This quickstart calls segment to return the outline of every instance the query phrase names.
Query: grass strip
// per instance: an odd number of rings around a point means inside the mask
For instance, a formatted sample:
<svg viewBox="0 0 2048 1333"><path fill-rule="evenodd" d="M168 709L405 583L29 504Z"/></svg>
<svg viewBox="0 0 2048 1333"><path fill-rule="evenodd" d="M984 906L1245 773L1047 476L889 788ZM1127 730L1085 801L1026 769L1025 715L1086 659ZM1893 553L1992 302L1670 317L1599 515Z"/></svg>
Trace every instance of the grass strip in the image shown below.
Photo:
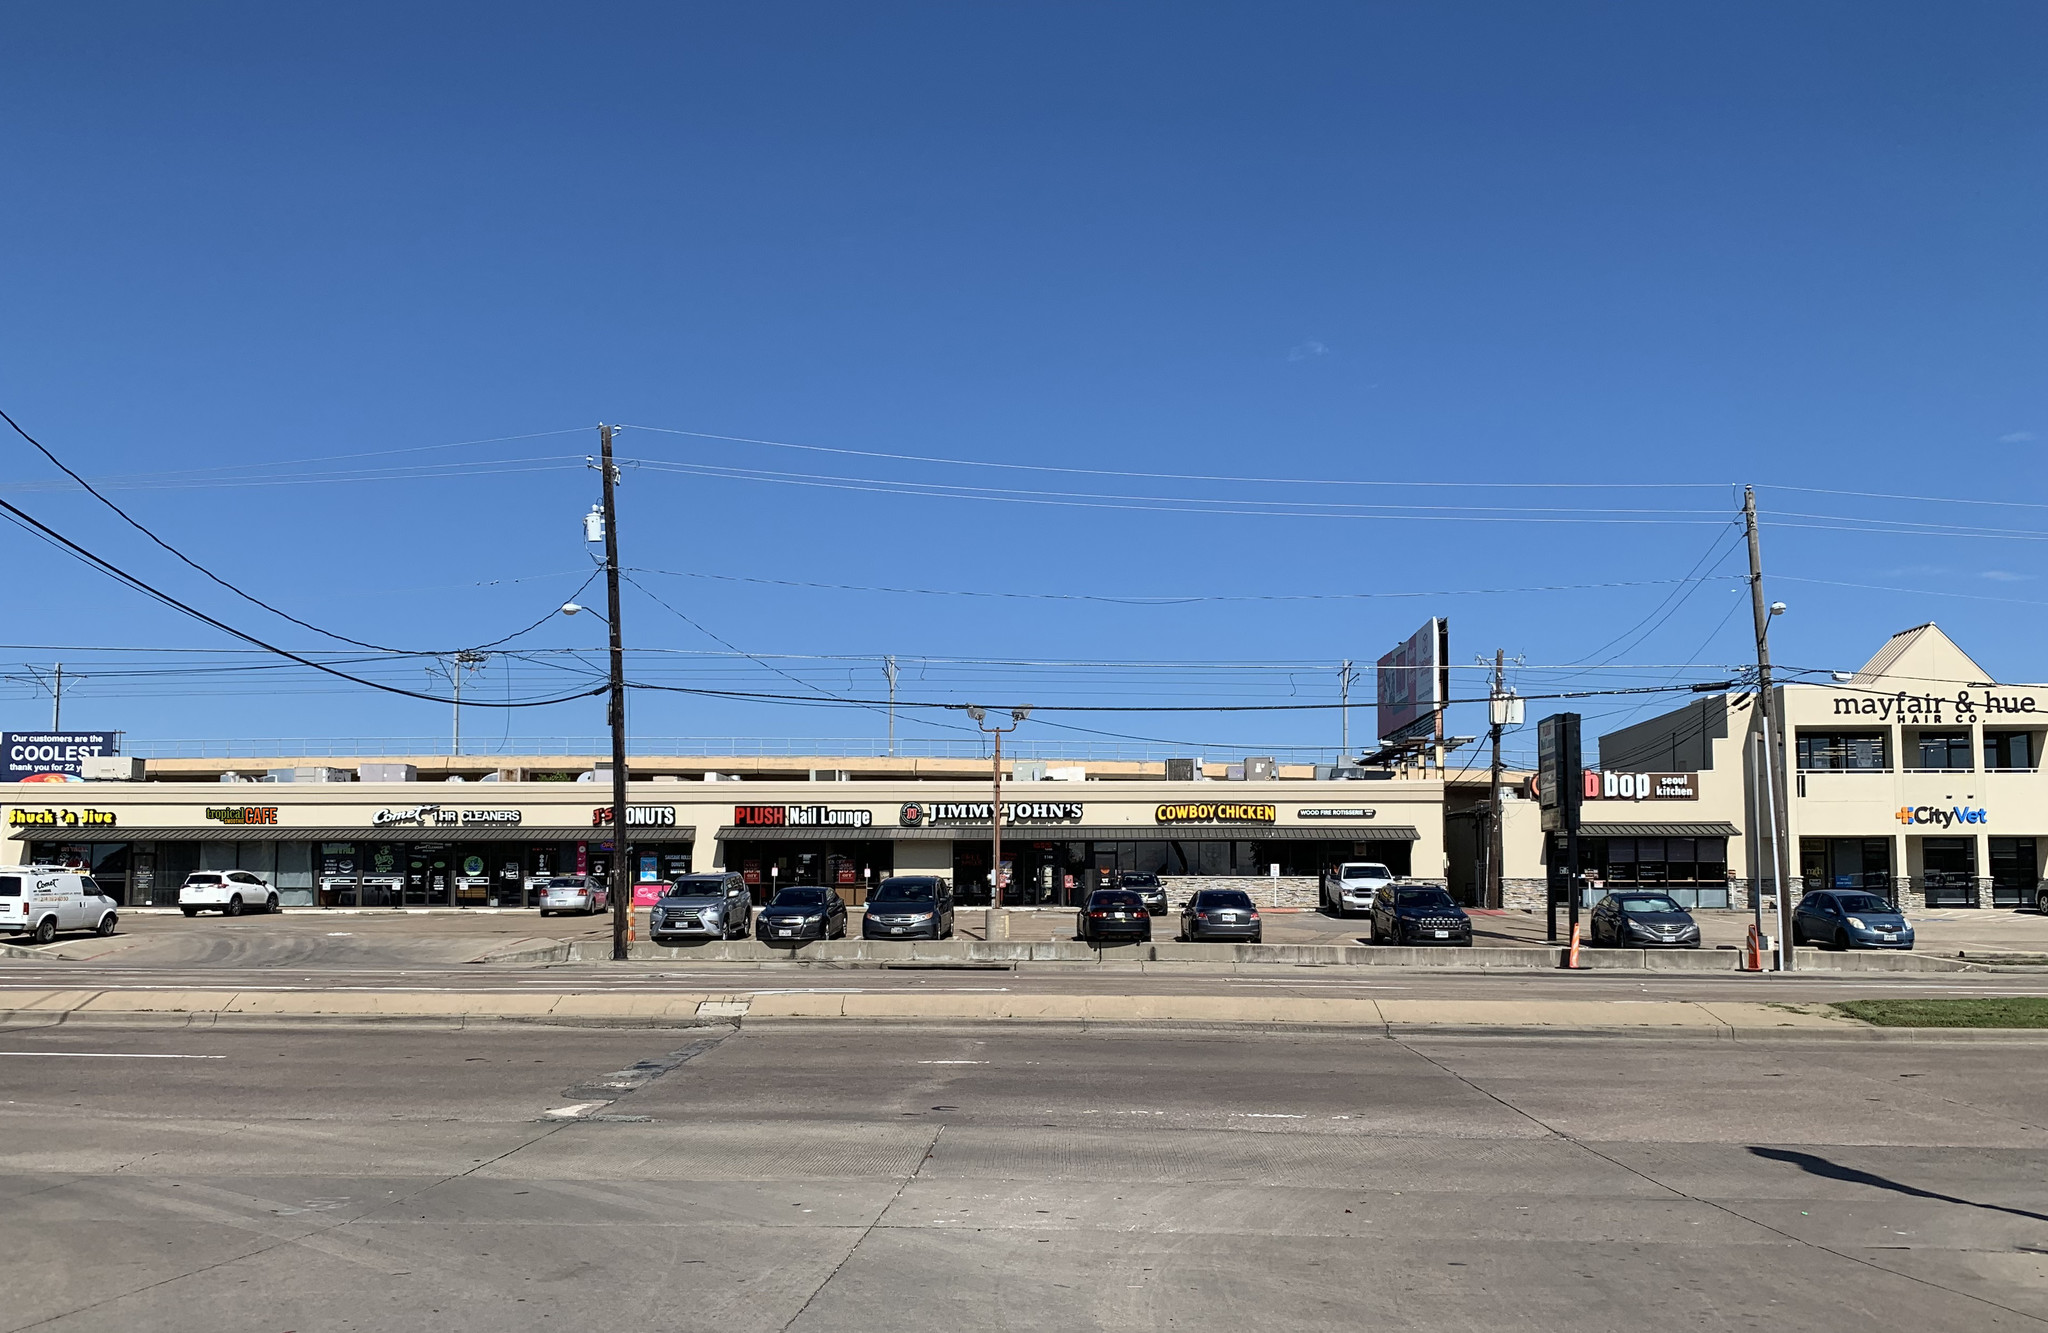
<svg viewBox="0 0 2048 1333"><path fill-rule="evenodd" d="M1831 1006L1845 1015L1877 1026L1925 1028L1972 1028L2005 1029L2048 1028L2048 997L2032 996L1919 999L1880 999L1837 1002Z"/></svg>

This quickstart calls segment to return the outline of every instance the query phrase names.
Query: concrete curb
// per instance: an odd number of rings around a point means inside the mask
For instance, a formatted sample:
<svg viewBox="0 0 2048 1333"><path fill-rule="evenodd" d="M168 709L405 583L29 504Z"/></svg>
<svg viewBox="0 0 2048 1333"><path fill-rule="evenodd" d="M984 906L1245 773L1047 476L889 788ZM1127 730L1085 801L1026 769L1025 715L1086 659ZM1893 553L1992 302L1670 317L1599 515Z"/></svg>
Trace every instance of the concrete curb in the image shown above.
<svg viewBox="0 0 2048 1333"><path fill-rule="evenodd" d="M630 960L694 965L719 963L776 964L823 968L1052 964L1109 967L1148 965L1162 971L1222 966L1285 967L1400 967L1489 972L1560 970L1564 951L1551 947L1437 947L1297 944L1186 944L1168 941L1099 948L1073 941L872 941L845 939L775 947L750 940L661 945L639 940L630 947ZM1602 949L1581 951L1582 971L1738 972L1739 950ZM1838 953L1801 949L1796 957L1800 970L1815 972L1957 973L1991 971L1989 966L1930 954L1862 952ZM545 945L522 943L474 960L486 964L610 962L609 945L564 941Z"/></svg>

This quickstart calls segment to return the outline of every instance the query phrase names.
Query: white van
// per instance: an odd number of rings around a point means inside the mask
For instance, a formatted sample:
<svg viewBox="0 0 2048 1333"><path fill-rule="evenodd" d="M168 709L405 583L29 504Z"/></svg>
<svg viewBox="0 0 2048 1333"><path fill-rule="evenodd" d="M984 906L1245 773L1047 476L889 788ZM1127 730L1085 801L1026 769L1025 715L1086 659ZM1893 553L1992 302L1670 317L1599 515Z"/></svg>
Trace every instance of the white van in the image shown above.
<svg viewBox="0 0 2048 1333"><path fill-rule="evenodd" d="M192 872L179 889L178 904L187 917L196 916L200 910L217 910L228 916L237 916L246 912L276 913L280 908L277 891L258 875L242 870Z"/></svg>
<svg viewBox="0 0 2048 1333"><path fill-rule="evenodd" d="M90 877L61 867L0 866L0 933L31 935L35 943L48 944L62 931L90 930L104 936L114 933L118 920L117 905Z"/></svg>

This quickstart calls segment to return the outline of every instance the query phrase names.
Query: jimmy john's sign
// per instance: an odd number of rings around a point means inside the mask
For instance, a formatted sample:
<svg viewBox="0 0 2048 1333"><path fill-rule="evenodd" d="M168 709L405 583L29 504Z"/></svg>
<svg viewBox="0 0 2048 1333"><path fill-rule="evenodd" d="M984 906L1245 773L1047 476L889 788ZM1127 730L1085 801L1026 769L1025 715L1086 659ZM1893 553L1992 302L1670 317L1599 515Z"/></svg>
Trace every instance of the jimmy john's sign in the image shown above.
<svg viewBox="0 0 2048 1333"><path fill-rule="evenodd" d="M992 802L909 802L899 809L899 823L906 827L958 825L987 825L992 823ZM1000 810L1005 825L1039 825L1078 824L1083 820L1085 805L1080 802L1004 802Z"/></svg>

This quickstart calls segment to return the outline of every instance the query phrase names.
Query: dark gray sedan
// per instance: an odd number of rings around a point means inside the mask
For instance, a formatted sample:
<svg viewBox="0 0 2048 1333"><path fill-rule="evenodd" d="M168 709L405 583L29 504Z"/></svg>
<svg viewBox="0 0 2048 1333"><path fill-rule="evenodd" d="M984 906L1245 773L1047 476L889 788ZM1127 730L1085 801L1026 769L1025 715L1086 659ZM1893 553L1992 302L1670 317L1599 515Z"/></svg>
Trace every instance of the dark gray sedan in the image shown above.
<svg viewBox="0 0 2048 1333"><path fill-rule="evenodd" d="M1193 894L1184 906L1181 916L1181 938L1186 941L1229 940L1254 943L1262 943L1262 924L1260 915L1249 895L1238 889L1205 889Z"/></svg>
<svg viewBox="0 0 2048 1333"><path fill-rule="evenodd" d="M1587 937L1593 946L1696 949L1701 947L1701 931L1691 915L1667 894L1656 891L1609 892L1592 910Z"/></svg>
<svg viewBox="0 0 2048 1333"><path fill-rule="evenodd" d="M820 940L842 938L847 934L847 908L835 890L823 887L793 887L783 890L757 914L756 938L763 943L796 943L810 939Z"/></svg>

